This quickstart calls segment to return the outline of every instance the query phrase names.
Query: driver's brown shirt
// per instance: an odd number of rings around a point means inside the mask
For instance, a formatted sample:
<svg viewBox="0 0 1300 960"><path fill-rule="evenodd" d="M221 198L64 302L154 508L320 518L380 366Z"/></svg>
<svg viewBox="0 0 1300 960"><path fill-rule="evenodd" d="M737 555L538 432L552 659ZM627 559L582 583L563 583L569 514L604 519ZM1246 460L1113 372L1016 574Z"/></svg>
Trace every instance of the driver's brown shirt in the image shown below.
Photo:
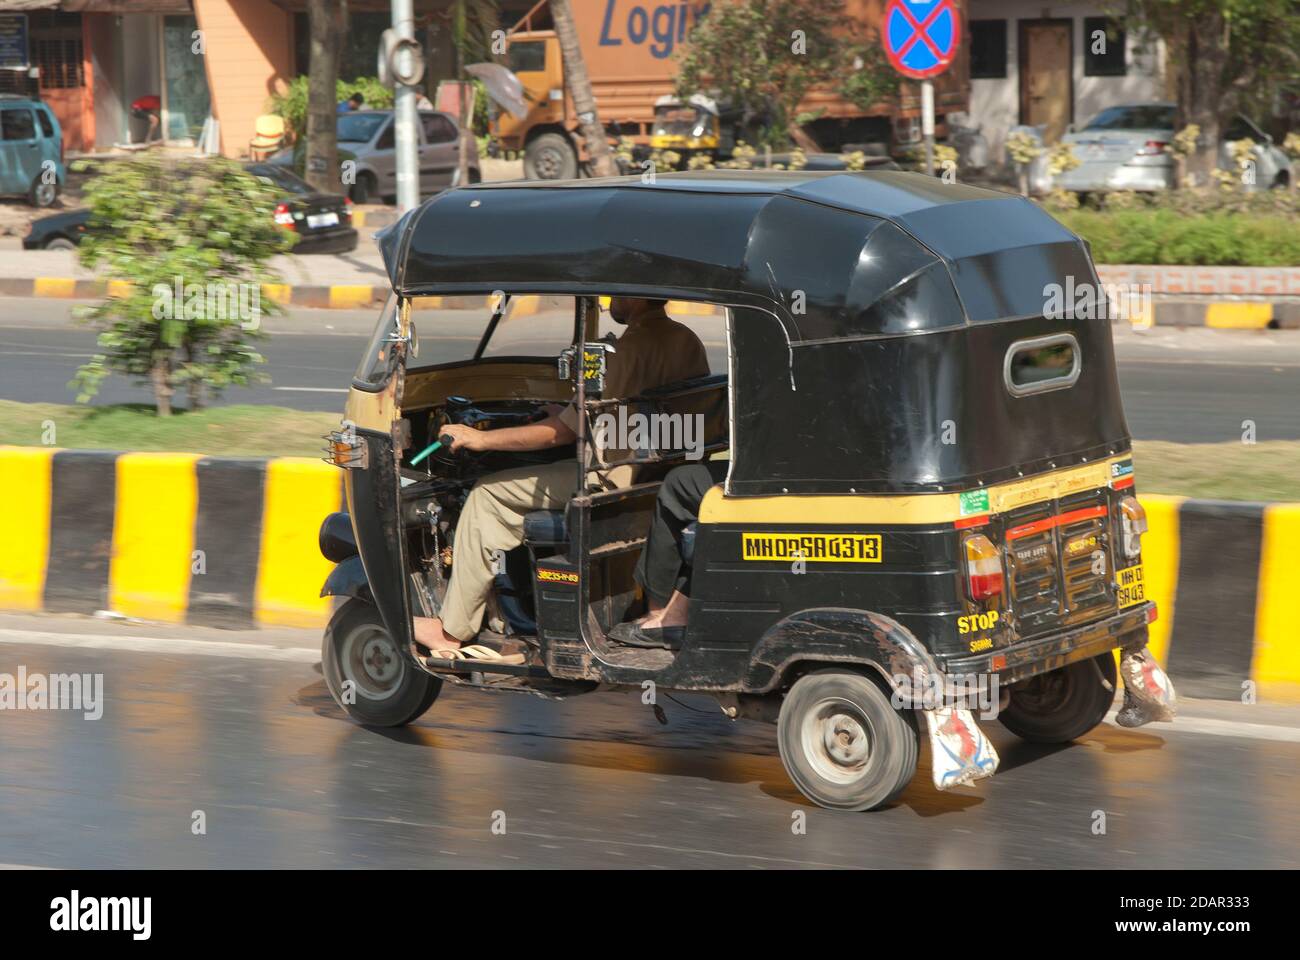
<svg viewBox="0 0 1300 960"><path fill-rule="evenodd" d="M701 341L688 327L670 318L662 311L645 315L629 325L614 343L615 351L608 355L604 397L613 398L631 397L670 383L707 376L710 372L706 351ZM606 488L626 486L633 482L634 465L624 465L593 472ZM576 433L578 428L577 408L571 403L558 418ZM611 447L597 454L599 459L622 459L630 453ZM610 411L618 416L618 407Z"/></svg>

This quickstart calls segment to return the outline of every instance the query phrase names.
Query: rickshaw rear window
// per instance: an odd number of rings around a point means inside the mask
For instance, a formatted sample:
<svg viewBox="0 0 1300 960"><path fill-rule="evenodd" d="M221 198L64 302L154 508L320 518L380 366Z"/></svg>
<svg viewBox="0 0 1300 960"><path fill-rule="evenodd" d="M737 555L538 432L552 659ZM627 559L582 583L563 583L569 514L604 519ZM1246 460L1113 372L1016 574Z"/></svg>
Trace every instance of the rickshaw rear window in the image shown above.
<svg viewBox="0 0 1300 960"><path fill-rule="evenodd" d="M1067 334L1021 341L1011 345L1007 354L1004 369L1004 378L1010 393L1020 396L1068 387L1078 379L1081 363L1078 345L1073 335Z"/></svg>

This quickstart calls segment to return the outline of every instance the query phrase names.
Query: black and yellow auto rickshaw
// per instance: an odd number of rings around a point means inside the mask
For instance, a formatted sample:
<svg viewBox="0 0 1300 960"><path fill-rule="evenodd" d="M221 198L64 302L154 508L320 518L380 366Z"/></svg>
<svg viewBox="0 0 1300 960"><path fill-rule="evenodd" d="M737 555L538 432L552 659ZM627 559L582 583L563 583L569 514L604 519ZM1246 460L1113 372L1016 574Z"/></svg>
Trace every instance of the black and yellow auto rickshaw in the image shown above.
<svg viewBox="0 0 1300 960"><path fill-rule="evenodd" d="M406 216L380 239L394 293L352 383L343 425L330 438L330 459L345 469L348 513L331 516L321 529L322 552L338 564L322 592L346 597L324 635L324 671L331 693L361 724L405 725L429 709L444 682L558 698L605 687L712 694L729 717L775 721L782 762L802 793L823 806L862 811L889 802L914 776L924 718L939 789L991 775L998 757L973 717L977 709L1026 739L1061 743L1087 734L1112 708L1121 658L1126 726L1172 716L1173 691L1145 647L1156 609L1143 595L1141 540L1146 518L1138 502L1108 320L1046 318L1048 290L1098 282L1085 244L1026 199L901 172L834 174L733 171L548 183L485 184L444 192ZM588 483L592 419L612 401L599 393L603 361L597 297L608 293L714 305L727 346L727 373L668 386L624 403L701 418L704 455L729 458L725 482L709 490L681 545L691 578L689 622L678 650L622 646L607 634L639 607L633 574L662 476L689 454L669 448L634 451L635 483L609 490ZM528 515L523 547L501 565L492 633L521 639L528 652L523 664L436 659L414 643L412 616L430 616L456 559L450 550L459 508L475 479L491 470L560 454L574 459L580 487L565 509ZM446 422L492 426L523 421L556 401L578 406L577 449L546 454L428 455ZM421 366L412 316L453 297L495 303L470 359ZM570 298L560 349L527 338L528 317L513 320L514 345L494 348L507 310L528 298Z"/></svg>

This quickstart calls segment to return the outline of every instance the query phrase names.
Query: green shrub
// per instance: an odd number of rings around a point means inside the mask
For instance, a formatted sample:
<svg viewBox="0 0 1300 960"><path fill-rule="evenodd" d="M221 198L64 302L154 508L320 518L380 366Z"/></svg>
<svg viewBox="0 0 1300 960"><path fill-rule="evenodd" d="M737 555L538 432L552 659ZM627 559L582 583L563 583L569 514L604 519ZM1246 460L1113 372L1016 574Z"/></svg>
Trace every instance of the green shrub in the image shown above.
<svg viewBox="0 0 1300 960"><path fill-rule="evenodd" d="M1300 266L1300 233L1294 216L1283 213L1253 213L1233 212L1191 213L1169 208L1053 211L1058 221L1090 243L1094 260L1099 263L1152 264L1203 266Z"/></svg>

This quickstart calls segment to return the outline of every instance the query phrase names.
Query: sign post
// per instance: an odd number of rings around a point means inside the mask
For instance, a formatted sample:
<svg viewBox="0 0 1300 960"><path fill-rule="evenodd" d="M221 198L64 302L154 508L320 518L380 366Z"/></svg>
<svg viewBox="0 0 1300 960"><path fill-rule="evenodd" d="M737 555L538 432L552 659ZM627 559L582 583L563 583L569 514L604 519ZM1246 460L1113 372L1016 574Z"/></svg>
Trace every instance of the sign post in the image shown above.
<svg viewBox="0 0 1300 960"><path fill-rule="evenodd" d="M927 175L934 176L934 94L932 78L947 70L954 58L960 42L960 17L951 0L888 0L882 22L881 39L888 62L903 76L921 81L922 131L925 147L925 167Z"/></svg>

